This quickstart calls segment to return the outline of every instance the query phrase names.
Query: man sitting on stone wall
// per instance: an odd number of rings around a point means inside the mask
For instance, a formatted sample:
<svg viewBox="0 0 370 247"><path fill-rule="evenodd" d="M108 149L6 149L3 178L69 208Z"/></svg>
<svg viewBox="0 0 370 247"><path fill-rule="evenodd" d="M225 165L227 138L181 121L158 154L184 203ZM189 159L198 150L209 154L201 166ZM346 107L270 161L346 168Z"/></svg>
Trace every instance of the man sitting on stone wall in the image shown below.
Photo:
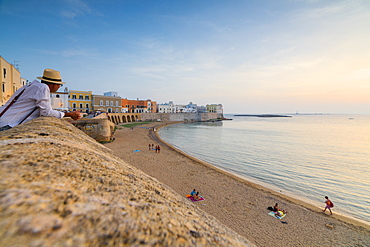
<svg viewBox="0 0 370 247"><path fill-rule="evenodd" d="M37 77L37 79L41 79L41 83L37 80L35 80L30 84L23 87L16 91L4 106L0 107L0 131L6 130L25 122L41 116L48 116L60 118L66 117L70 117L75 120L81 119L81 114L77 111L65 113L52 109L50 97L50 92L56 92L66 82L62 82L60 72L52 69L45 69L42 77Z"/></svg>

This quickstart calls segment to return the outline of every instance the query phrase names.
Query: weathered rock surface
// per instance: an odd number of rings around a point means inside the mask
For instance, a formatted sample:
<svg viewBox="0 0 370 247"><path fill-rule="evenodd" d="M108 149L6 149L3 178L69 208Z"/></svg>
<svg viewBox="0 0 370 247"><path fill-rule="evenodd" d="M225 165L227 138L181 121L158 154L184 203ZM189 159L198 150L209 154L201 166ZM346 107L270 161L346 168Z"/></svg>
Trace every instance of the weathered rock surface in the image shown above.
<svg viewBox="0 0 370 247"><path fill-rule="evenodd" d="M0 132L0 210L0 246L7 246L253 246L250 242L221 224L214 218L199 209L190 202L153 178L132 167L114 155L111 151L64 120L43 117L30 121L7 131Z"/></svg>

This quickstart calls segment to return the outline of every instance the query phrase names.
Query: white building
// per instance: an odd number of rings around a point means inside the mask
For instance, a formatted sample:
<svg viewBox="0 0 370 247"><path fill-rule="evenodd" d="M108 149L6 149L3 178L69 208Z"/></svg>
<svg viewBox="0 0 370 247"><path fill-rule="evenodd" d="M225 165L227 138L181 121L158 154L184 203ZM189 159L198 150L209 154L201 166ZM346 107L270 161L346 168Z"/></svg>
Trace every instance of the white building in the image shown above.
<svg viewBox="0 0 370 247"><path fill-rule="evenodd" d="M173 102L174 101L169 101L169 103L159 104L157 104L157 112L160 113L174 113L176 112L176 108Z"/></svg>
<svg viewBox="0 0 370 247"><path fill-rule="evenodd" d="M206 113L207 111L206 107L204 106L197 106L197 112L200 113Z"/></svg>
<svg viewBox="0 0 370 247"><path fill-rule="evenodd" d="M50 95L51 105L54 110L64 111L68 110L68 90L67 86L64 90L64 92L58 92L52 93L51 91Z"/></svg>
<svg viewBox="0 0 370 247"><path fill-rule="evenodd" d="M175 105L175 109L176 111L174 112L179 113L196 113L197 111L197 105L192 103L191 101L189 104L185 105Z"/></svg>

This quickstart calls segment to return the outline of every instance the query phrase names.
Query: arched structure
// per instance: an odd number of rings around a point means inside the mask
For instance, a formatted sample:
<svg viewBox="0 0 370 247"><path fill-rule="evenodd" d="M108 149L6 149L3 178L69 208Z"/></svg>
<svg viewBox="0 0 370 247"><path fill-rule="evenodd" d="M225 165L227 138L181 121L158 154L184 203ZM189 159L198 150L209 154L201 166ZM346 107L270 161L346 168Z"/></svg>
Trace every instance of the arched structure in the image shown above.
<svg viewBox="0 0 370 247"><path fill-rule="evenodd" d="M114 124L125 123L140 121L141 120L141 116L140 113L106 113L98 116L99 118L103 117L107 117L109 121L113 122Z"/></svg>

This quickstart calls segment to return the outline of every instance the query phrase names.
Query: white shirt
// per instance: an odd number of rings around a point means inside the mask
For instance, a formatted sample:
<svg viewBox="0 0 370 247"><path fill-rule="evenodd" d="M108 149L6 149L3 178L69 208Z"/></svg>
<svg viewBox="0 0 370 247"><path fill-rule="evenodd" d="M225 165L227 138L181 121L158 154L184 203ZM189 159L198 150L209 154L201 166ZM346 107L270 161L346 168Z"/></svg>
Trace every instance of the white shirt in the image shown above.
<svg viewBox="0 0 370 247"><path fill-rule="evenodd" d="M50 116L60 118L64 118L64 113L59 111L53 110L51 106L50 94L50 90L48 86L35 80L29 85L27 85L17 90L7 102L4 106L0 107L0 113L7 107L16 95L17 95L25 88L25 90L18 100L0 117L0 127L8 125L12 127L17 125L30 113L37 107L37 108L24 122L28 121L41 116Z"/></svg>

